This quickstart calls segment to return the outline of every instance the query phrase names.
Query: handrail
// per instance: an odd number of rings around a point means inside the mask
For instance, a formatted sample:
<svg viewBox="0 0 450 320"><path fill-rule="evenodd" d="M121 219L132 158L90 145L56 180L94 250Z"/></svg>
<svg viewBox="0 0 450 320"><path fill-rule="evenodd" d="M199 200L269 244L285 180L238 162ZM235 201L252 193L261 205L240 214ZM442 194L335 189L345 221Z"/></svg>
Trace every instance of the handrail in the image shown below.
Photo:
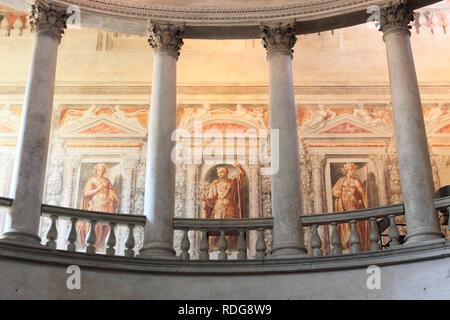
<svg viewBox="0 0 450 320"><path fill-rule="evenodd" d="M324 224L329 224L332 222L347 222L353 220L357 221L362 220L367 220L370 218L380 218L385 217L391 215L399 215L404 214L404 207L402 203L397 205L393 205L381 207L377 207L359 210L343 212L339 213L328 213L313 215L301 216L300 219L303 226L310 226L313 224L323 225Z"/></svg>
<svg viewBox="0 0 450 320"><path fill-rule="evenodd" d="M90 211L78 209L42 204L41 208L41 212L44 214L62 216L66 217L84 219L91 220L104 221L116 223L126 223L145 224L146 220L146 217L142 215L116 214L107 213L103 212Z"/></svg>
<svg viewBox="0 0 450 320"><path fill-rule="evenodd" d="M0 197L0 206L4 206L8 207L12 206L13 200L13 199L5 197Z"/></svg>
<svg viewBox="0 0 450 320"><path fill-rule="evenodd" d="M250 219L252 218L238 219L233 220L231 219L202 219L180 218L173 218L173 225L174 229L179 230L189 229L190 230L197 230L206 229L216 231L218 231L222 229L227 230L231 229L234 230L243 229L247 230L260 228L271 229L273 226L273 218L258 218Z"/></svg>
<svg viewBox="0 0 450 320"><path fill-rule="evenodd" d="M448 196L446 197L438 198L434 200L434 204L436 209L444 208L446 207L450 207L450 196Z"/></svg>

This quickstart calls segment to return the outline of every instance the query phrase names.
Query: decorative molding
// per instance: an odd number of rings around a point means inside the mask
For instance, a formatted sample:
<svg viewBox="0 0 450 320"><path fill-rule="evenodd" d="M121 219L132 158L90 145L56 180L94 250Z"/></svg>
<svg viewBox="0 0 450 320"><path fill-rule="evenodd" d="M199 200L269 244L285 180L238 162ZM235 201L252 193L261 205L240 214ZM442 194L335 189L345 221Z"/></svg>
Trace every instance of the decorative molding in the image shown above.
<svg viewBox="0 0 450 320"><path fill-rule="evenodd" d="M93 148L99 147L97 148L117 147L135 147L137 148L142 146L142 143L130 143L118 142L114 143L110 142L100 143L99 142L95 143L83 142L74 143L68 142L70 143L66 143L66 147L77 148L82 148L86 147Z"/></svg>
<svg viewBox="0 0 450 320"><path fill-rule="evenodd" d="M361 147L365 148L370 147L380 148L384 148L386 147L386 143L370 143L359 142L361 143L356 142L342 143L330 142L328 143L305 143L308 148L320 148L318 147L334 148L338 147L339 148L343 147L350 148L354 148Z"/></svg>
<svg viewBox="0 0 450 320"><path fill-rule="evenodd" d="M142 85L130 86L131 85L109 86L85 86L57 85L55 88L55 96L74 95L114 95L112 96L121 95L141 95L150 97L151 93L151 87ZM386 100L390 95L390 88L386 85L373 86L295 86L294 91L295 95L316 95L320 96L327 95L340 95L342 96L355 95L386 96ZM269 95L269 90L268 86L177 86L177 95ZM419 93L429 95L450 95L450 85L421 85ZM25 91L25 86L21 85L0 85L0 95L4 96L18 95L22 96Z"/></svg>
<svg viewBox="0 0 450 320"><path fill-rule="evenodd" d="M213 6L191 6L187 5L181 6L157 5L150 2L136 1L100 0L68 0L62 1L60 0L56 2L63 4L72 4L79 5L82 9L121 16L145 18L161 21L188 21L203 24L211 23L215 25L220 24L235 24L239 22L274 20L278 18L278 20L304 15L309 15L313 13L322 13L339 9L361 7L366 7L374 2L367 0L353 0L349 1L337 0L319 1L309 0L298 2L285 3L281 5L275 5L276 1L267 6L256 6L252 5L242 6L231 6L227 5Z"/></svg>
<svg viewBox="0 0 450 320"><path fill-rule="evenodd" d="M135 138L139 139L145 137L147 133L147 129L135 118L131 117L129 113L124 112L118 105L112 108L109 113L99 112L98 107L94 105L81 112L75 112L75 114L66 116L63 124L57 132L58 136L64 138L64 139L94 137L98 138L121 137Z"/></svg>
<svg viewBox="0 0 450 320"><path fill-rule="evenodd" d="M343 113L338 115L333 111L327 108L319 108L319 111L312 110L310 117L307 122L301 126L301 134L303 138L319 135L332 137L350 135L354 137L358 136L363 137L390 137L393 130L389 124L388 126L389 120L385 119L384 113L380 116L373 113L366 112L363 116L354 114L363 109L354 109L352 114Z"/></svg>

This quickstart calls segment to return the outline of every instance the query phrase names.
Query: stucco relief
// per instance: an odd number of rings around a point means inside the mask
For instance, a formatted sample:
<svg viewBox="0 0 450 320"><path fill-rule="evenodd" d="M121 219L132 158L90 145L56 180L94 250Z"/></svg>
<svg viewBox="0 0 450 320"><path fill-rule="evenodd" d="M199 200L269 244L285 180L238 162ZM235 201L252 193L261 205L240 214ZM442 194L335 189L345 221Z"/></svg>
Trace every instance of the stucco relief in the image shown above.
<svg viewBox="0 0 450 320"><path fill-rule="evenodd" d="M192 129L196 123L203 123L203 130L209 124L219 123L221 120L229 126L238 125L249 128L267 128L268 124L268 110L264 107L259 106L238 104L225 107L213 107L209 104L202 104L204 105L180 106L177 113L177 123L179 128Z"/></svg>
<svg viewBox="0 0 450 320"><path fill-rule="evenodd" d="M368 106L361 103L356 106L347 105L339 106L327 106L320 104L316 107L312 107L301 111L299 118L300 129L303 134L308 133L313 133L318 134L322 133L335 134L357 134L361 133L374 134L387 134L393 132L392 112L390 106Z"/></svg>

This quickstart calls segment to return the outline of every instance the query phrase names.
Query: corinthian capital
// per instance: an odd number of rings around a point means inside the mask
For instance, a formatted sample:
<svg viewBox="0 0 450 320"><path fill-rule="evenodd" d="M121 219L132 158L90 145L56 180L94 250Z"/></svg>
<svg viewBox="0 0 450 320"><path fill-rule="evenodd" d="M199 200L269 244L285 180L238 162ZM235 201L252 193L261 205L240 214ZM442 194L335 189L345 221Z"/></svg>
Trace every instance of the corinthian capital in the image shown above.
<svg viewBox="0 0 450 320"><path fill-rule="evenodd" d="M36 32L39 34L47 35L60 43L63 34L66 27L66 20L74 13L68 13L66 9L61 8L57 8L50 4L44 3L40 1L36 1L34 5L32 5L29 20L31 31Z"/></svg>
<svg viewBox="0 0 450 320"><path fill-rule="evenodd" d="M326 162L326 159L325 154L311 154L310 157L311 157L311 161L312 169L319 169L324 170Z"/></svg>
<svg viewBox="0 0 450 320"><path fill-rule="evenodd" d="M149 37L148 41L150 46L156 51L164 51L172 54L178 57L180 49L183 44L183 39L184 30L183 26L177 26L170 24L154 24L150 23L149 28Z"/></svg>
<svg viewBox="0 0 450 320"><path fill-rule="evenodd" d="M280 23L276 25L266 26L261 26L262 38L262 43L264 47L267 51L268 56L275 52L281 52L289 55L292 57L293 52L294 52L293 48L297 40L295 35L294 26L291 24L284 24Z"/></svg>
<svg viewBox="0 0 450 320"><path fill-rule="evenodd" d="M410 22L414 20L414 16L412 10L409 10L407 0L398 0L396 1L388 0L385 6L381 8L380 17L380 30L385 34L390 31L394 29L411 29Z"/></svg>

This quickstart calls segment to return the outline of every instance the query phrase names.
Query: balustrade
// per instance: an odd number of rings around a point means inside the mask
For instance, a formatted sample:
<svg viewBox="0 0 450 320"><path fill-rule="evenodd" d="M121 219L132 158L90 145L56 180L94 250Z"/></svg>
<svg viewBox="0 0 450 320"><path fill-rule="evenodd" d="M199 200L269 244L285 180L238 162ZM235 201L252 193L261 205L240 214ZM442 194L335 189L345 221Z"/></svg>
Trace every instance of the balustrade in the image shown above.
<svg viewBox="0 0 450 320"><path fill-rule="evenodd" d="M267 254L267 246L264 232L273 228L273 218L245 219L228 220L214 219L200 219L174 218L174 230L179 230L183 231L183 235L180 246L181 250L180 258L184 260L190 260L191 256L189 252L191 246L189 238L189 232L199 232L200 240L198 256L199 260L210 260L210 237L218 237L218 260L228 260L230 251L230 237L237 237L236 245L237 257L238 260L247 260L249 257L248 236L250 231L256 231L257 235L257 239L255 249L255 259L264 259Z"/></svg>
<svg viewBox="0 0 450 320"><path fill-rule="evenodd" d="M395 217L404 215L403 205L394 205L347 212L321 214L300 217L304 228L310 228L311 232L311 250L310 254L313 256L319 256L323 255L322 246L323 243L318 229L319 225L328 226L331 235L330 239L331 255L340 255L344 253L354 254L366 251L377 251L383 249L394 248L401 244L398 228L395 222ZM341 234L345 230L349 230L346 238ZM361 234L362 227L367 227L367 232ZM384 233L387 228L387 234Z"/></svg>
<svg viewBox="0 0 450 320"><path fill-rule="evenodd" d="M109 225L109 232L104 244L105 248L105 254L109 256L113 256L117 255L117 226L126 226L128 232L124 244L125 248L124 255L127 257L134 257L136 253L135 250L135 242L134 231L136 226L144 226L146 217L142 216L119 214L112 214L99 212L95 212L47 205L42 205L41 211L43 216L50 217L50 226L46 234L46 240L45 245L52 249L56 249L56 243L59 237L58 230L58 221L61 219L69 219L69 229L67 234L65 251L73 252L77 251L77 242L79 239L79 233L77 229L78 224L88 223L89 230L86 236L86 241L85 252L88 254L97 254L103 252L99 252L97 237L99 236L96 230L99 225Z"/></svg>
<svg viewBox="0 0 450 320"><path fill-rule="evenodd" d="M323 256L327 251L332 255L353 254L393 249L402 245L404 235L400 234L396 221L397 217L404 215L404 209L402 204L345 212L300 216L302 228L309 228L311 234L309 255L315 257ZM239 219L231 220L174 218L173 223L174 230L181 230L183 234L180 245L181 252L179 258L186 261L192 260L194 255L204 261L210 260L211 253L210 242L211 237L217 238L216 245L217 259L223 261L231 259L231 251L235 251L237 260L247 260L253 258L259 260L265 259L269 253L266 241L266 232L273 229L273 218ZM79 239L78 224L83 223L90 225L86 237L85 253L90 254L104 253L108 256L117 256L117 226L125 226L128 232L123 244L125 248L124 253L125 257L134 257L136 253L134 231L137 226L144 226L146 220L144 216L102 213L47 205L43 204L41 208L42 216L50 218L50 224L46 232L44 242L45 246L51 249L56 249L58 240L62 233L58 229L58 221L64 219L68 221L68 227L65 250L71 252L77 251L77 243ZM97 247L97 239L96 226L101 224L109 226L109 233L104 243L105 251L100 253ZM450 197L444 197L435 200L435 208L448 214L450 210ZM319 226L327 226L330 233L329 250L324 250L324 240L319 232ZM193 232L198 233L199 239L198 252L192 253L193 247L189 235ZM0 197L0 207L11 207L14 200ZM256 234L255 248L250 248L248 238L251 230ZM362 235L358 226L362 223L367 223L368 232ZM348 230L348 239L343 244L343 238L341 234L343 229ZM230 249L230 240L233 236L236 240L234 247Z"/></svg>

